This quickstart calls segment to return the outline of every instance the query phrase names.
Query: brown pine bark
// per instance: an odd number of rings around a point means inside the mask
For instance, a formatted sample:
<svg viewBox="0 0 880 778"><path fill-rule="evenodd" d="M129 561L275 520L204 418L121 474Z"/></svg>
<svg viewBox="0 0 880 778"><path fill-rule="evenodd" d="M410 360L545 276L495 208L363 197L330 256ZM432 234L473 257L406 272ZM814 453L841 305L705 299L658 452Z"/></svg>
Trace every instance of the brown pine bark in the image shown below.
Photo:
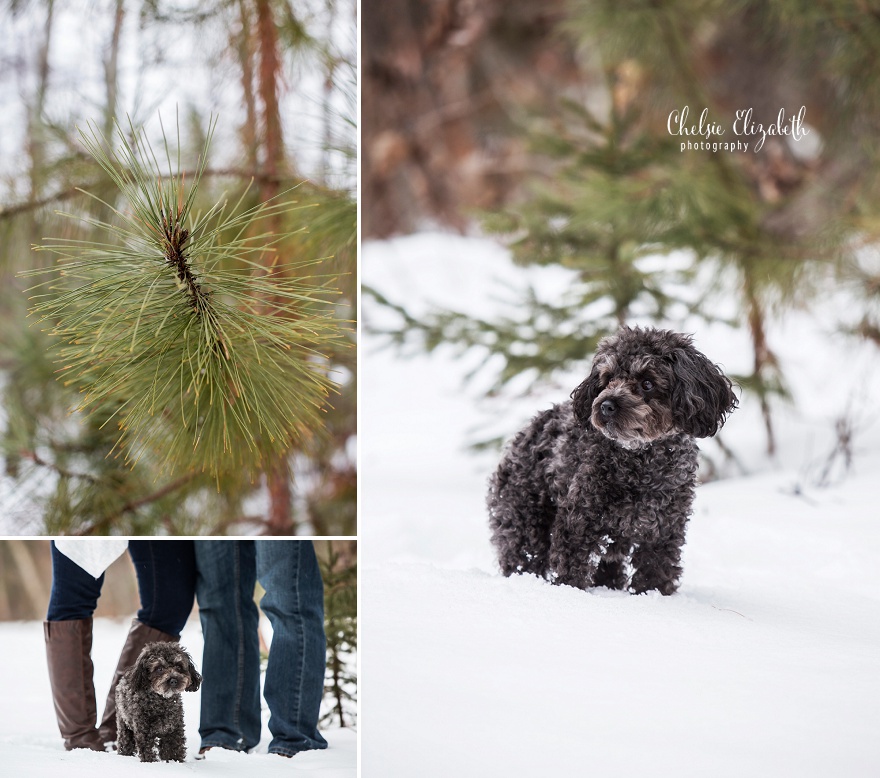
<svg viewBox="0 0 880 778"><path fill-rule="evenodd" d="M239 0L239 16L241 24L240 32L232 40L233 48L237 51L241 68L241 81L245 112L245 121L241 129L242 144L248 156L248 165L256 171L258 164L258 124L256 98L254 91L253 52L254 45L251 24L251 11L248 0Z"/></svg>
<svg viewBox="0 0 880 778"><path fill-rule="evenodd" d="M107 100L106 112L104 124L104 137L111 138L118 107L118 66L122 28L125 16L124 0L116 0L114 12L114 24L106 58L104 62L106 96Z"/></svg>
<svg viewBox="0 0 880 778"><path fill-rule="evenodd" d="M285 165L283 136L279 105L279 86L281 71L277 29L270 0L256 0L257 26L257 45L259 57L257 72L259 98L262 105L262 139L263 143L262 172L259 194L264 202L277 196L279 192L279 176ZM270 504L266 522L266 535L294 535L296 530L293 512L293 496L288 452L267 463L265 472ZM267 223L272 233L281 232L279 216L272 216ZM274 301L267 300L267 310L271 312Z"/></svg>
<svg viewBox="0 0 880 778"><path fill-rule="evenodd" d="M571 48L557 35L555 25L565 12L563 0L547 0L543 3L518 0L362 0L361 137L361 227L364 238L411 232L427 219L465 230L475 208L496 208L515 189L525 165L524 149L511 122L508 104L539 103L563 89L573 74Z"/></svg>
<svg viewBox="0 0 880 778"><path fill-rule="evenodd" d="M754 359L753 374L759 385L763 382L767 375L768 371L778 368L778 362L767 341L764 323L765 317L763 308L750 278L746 275L745 284L745 296L748 307L747 318L752 343ZM771 457L775 456L776 446L772 417L772 413L766 392L762 390L759 394L760 405L767 438L767 454Z"/></svg>
<svg viewBox="0 0 880 778"><path fill-rule="evenodd" d="M278 175L284 163L284 148L278 96L281 71L281 64L278 49L278 36L272 7L269 0L256 0L258 46L259 44L258 92L263 108L263 144L264 148L263 163L264 180L261 184L261 193L265 199L276 196L279 188Z"/></svg>

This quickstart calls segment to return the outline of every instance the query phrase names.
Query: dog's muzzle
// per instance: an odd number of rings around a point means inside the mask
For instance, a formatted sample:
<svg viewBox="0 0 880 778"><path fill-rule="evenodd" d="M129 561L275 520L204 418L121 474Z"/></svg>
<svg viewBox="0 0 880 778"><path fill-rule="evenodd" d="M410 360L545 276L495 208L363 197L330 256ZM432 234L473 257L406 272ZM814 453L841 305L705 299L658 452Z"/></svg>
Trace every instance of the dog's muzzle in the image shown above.
<svg viewBox="0 0 880 778"><path fill-rule="evenodd" d="M166 698L170 698L186 690L188 686L187 680L182 676L176 675L172 675L162 680L158 687L154 686L154 688L160 695Z"/></svg>
<svg viewBox="0 0 880 778"><path fill-rule="evenodd" d="M654 436L649 433L651 425L651 410L644 401L628 393L617 390L603 393L594 402L591 418L593 425L607 438L626 448L638 448L650 443Z"/></svg>

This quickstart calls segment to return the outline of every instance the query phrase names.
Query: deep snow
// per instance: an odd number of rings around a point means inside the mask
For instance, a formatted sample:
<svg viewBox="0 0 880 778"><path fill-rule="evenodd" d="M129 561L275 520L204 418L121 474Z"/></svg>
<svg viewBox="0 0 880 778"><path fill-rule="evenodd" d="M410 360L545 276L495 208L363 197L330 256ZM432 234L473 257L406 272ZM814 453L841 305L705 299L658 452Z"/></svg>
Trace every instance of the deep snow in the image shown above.
<svg viewBox="0 0 880 778"><path fill-rule="evenodd" d="M742 466L723 465L728 478L699 487L685 551L682 590L670 598L553 586L532 577L502 578L493 561L483 502L486 481L498 452L470 453L465 444L494 431L510 435L535 412L569 395L576 373L537 395L481 400L480 381L466 386L461 378L480 358L445 347L403 360L367 330L389 316L365 299L361 362L361 700L362 778L405 778L409 776L582 775L861 777L880 775L880 513L877 508L880 435L876 407L880 391L876 352L834 334L846 297L829 292L822 303L774 323L769 334L793 388L794 404L776 408L779 456L767 459L759 411L748 397L722 432ZM491 241L425 234L364 246L362 279L398 301L419 309L433 303L467 309L498 304L504 284L525 278L549 292L568 283L563 273L524 273ZM731 372L747 372L750 357L745 332L685 319L679 328L696 333L697 346ZM833 420L847 408L858 421L853 469L846 477L835 468L832 487L813 485L834 442ZM724 460L713 441L701 445L717 464Z"/></svg>
<svg viewBox="0 0 880 778"><path fill-rule="evenodd" d="M237 778L256 775L269 777L301 773L327 778L353 778L357 775L356 731L337 728L322 731L330 745L327 750L302 753L290 760L265 752L271 737L266 727L268 711L264 711L263 738L255 753L243 754L213 749L204 760L194 761L199 746L198 727L200 693L183 694L189 759L183 763L140 763L136 758L81 750L66 753L57 730L46 666L41 622L12 622L0 624L0 663L4 667L0 713L0 773L11 778L51 778L58 775L67 778L126 778L145 775L180 776L198 775ZM100 715L120 649L123 645L130 621L96 619L92 654L95 665L95 683ZM203 642L197 618L191 618L181 636L181 644L187 648L199 667Z"/></svg>

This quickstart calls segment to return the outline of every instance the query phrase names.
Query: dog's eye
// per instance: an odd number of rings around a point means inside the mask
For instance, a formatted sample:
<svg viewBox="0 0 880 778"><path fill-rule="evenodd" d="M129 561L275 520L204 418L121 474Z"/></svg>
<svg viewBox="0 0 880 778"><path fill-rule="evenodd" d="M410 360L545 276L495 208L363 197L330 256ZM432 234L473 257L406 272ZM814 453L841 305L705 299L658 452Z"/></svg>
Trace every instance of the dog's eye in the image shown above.
<svg viewBox="0 0 880 778"><path fill-rule="evenodd" d="M654 383L647 379L646 379L641 382L641 387L643 391L648 392L652 391L654 388Z"/></svg>

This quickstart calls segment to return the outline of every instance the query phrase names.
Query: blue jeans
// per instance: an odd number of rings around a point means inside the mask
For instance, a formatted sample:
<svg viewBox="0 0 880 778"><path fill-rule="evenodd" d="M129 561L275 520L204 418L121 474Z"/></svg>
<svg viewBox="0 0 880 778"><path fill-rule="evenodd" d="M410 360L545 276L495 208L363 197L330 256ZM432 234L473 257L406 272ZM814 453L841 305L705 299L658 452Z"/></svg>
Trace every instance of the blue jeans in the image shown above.
<svg viewBox="0 0 880 778"><path fill-rule="evenodd" d="M266 590L260 606L271 622L273 635L263 691L270 712L269 729L273 736L268 751L291 756L301 751L328 747L317 727L324 683L326 646L323 612L323 586L313 545L309 540L196 541L197 597L205 643L202 667L200 734L202 749L216 746L246 751L258 745L261 733L258 611L253 599L256 580Z"/></svg>
<svg viewBox="0 0 880 778"><path fill-rule="evenodd" d="M141 607L137 614L138 621L153 628L172 635L179 635L193 607L196 577L193 541L175 540L131 540L127 549L136 570ZM57 550L53 541L51 545L53 577L47 621L62 621L90 619L95 611L104 581L104 574L96 579L63 554Z"/></svg>

